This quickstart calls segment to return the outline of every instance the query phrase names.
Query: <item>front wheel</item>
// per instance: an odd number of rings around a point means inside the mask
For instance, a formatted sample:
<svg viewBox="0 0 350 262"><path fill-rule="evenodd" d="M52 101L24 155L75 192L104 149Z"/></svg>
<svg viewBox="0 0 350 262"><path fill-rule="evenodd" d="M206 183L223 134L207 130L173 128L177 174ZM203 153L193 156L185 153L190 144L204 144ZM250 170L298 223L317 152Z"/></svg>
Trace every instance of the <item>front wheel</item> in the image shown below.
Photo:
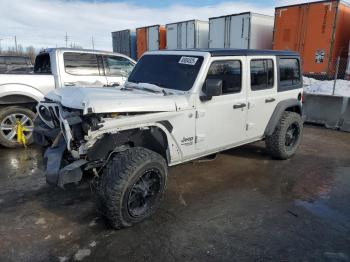
<svg viewBox="0 0 350 262"><path fill-rule="evenodd" d="M26 145L30 145L33 141L32 135L34 126L34 120L36 116L34 112L27 108L19 106L11 106L0 109L0 144L4 146L9 148L13 148L17 147L21 145L18 141L18 130L21 130L23 139Z"/></svg>
<svg viewBox="0 0 350 262"><path fill-rule="evenodd" d="M298 147L301 141L302 134L303 130L303 123L302 119L300 115L294 112L289 112L285 111L282 116L272 135L267 137L266 138L266 147L269 152L274 158L283 160L287 159L291 157L295 154Z"/></svg>
<svg viewBox="0 0 350 262"><path fill-rule="evenodd" d="M97 183L96 192L97 190L97 206L99 211L107 220L113 228L118 229L131 226L145 219L150 216L156 211L166 187L167 171L167 165L165 159L160 155L152 151L145 148L136 147L124 151L117 154L112 157L107 164L102 175Z"/></svg>

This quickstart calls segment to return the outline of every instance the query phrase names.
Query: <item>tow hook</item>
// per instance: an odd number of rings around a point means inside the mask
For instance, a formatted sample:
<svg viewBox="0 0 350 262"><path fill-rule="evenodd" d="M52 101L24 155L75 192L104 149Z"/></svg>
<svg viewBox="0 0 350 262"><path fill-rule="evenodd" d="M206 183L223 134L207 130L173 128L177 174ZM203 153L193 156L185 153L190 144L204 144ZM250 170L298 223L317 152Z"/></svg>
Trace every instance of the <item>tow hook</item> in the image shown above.
<svg viewBox="0 0 350 262"><path fill-rule="evenodd" d="M22 144L25 148L26 146L26 136L24 134L25 131L29 131L29 130L25 128L19 120L17 120L16 123L17 138L17 142L20 144Z"/></svg>

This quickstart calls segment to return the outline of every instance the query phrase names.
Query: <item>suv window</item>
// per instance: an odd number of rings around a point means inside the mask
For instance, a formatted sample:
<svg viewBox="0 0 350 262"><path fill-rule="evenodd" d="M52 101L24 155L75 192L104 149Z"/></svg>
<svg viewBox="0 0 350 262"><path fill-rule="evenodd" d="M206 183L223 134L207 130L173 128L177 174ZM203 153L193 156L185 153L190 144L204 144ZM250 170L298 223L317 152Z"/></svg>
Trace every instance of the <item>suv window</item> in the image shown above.
<svg viewBox="0 0 350 262"><path fill-rule="evenodd" d="M203 62L203 56L164 55L153 55L145 55L140 59L131 73L128 79L129 82L140 83L146 83L155 84L165 88L183 91L187 91L191 89L196 79Z"/></svg>
<svg viewBox="0 0 350 262"><path fill-rule="evenodd" d="M111 76L121 76L128 77L134 66L134 63L128 59L123 57L117 56L103 56L104 62L106 69L106 75Z"/></svg>
<svg viewBox="0 0 350 262"><path fill-rule="evenodd" d="M273 87L274 83L274 71L273 60L271 59L260 59L258 60L252 60L250 64L251 84L251 90L255 91L260 90L269 89Z"/></svg>
<svg viewBox="0 0 350 262"><path fill-rule="evenodd" d="M301 82L300 71L299 60L295 58L280 58L279 61L280 82L280 87L282 87L282 89L287 89L292 86L299 85Z"/></svg>
<svg viewBox="0 0 350 262"><path fill-rule="evenodd" d="M41 74L50 74L52 73L51 70L50 56L48 53L44 53L38 55L35 60L34 71L34 73Z"/></svg>
<svg viewBox="0 0 350 262"><path fill-rule="evenodd" d="M99 67L97 57L95 54L85 53L81 53L65 52L63 56L64 60L65 69L66 73L74 75L96 76L100 75L99 72Z"/></svg>
<svg viewBox="0 0 350 262"><path fill-rule="evenodd" d="M241 91L242 81L242 70L241 61L235 60L229 61L216 61L212 63L210 67L207 75L207 79L221 79L223 83L222 89L222 93L225 94L238 93Z"/></svg>

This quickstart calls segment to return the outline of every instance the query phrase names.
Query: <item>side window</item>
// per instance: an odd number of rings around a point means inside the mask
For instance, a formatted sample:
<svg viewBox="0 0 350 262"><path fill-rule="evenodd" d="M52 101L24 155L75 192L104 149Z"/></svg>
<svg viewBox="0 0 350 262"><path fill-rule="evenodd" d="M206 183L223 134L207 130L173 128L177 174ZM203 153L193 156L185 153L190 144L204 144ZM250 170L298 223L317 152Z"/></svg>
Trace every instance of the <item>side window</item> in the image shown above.
<svg viewBox="0 0 350 262"><path fill-rule="evenodd" d="M106 67L106 75L111 76L119 76L128 77L134 67L134 63L133 63L128 59L123 57L115 56L104 56L104 63Z"/></svg>
<svg viewBox="0 0 350 262"><path fill-rule="evenodd" d="M207 75L207 79L221 79L223 83L222 90L223 94L240 93L242 86L242 68L241 61L236 60L232 61L216 61L212 63L210 67Z"/></svg>
<svg viewBox="0 0 350 262"><path fill-rule="evenodd" d="M50 56L48 53L43 53L41 54L40 54L36 57L34 67L34 73L39 74L50 74L52 73L51 69Z"/></svg>
<svg viewBox="0 0 350 262"><path fill-rule="evenodd" d="M274 69L273 60L271 59L261 59L257 60L252 60L250 64L251 84L251 90L254 91L268 89L272 88L274 84Z"/></svg>
<svg viewBox="0 0 350 262"><path fill-rule="evenodd" d="M64 64L66 73L74 75L79 75L88 76L86 75L94 76L98 76L99 74L99 69L97 57L95 54L83 53L65 52L63 56L64 60Z"/></svg>
<svg viewBox="0 0 350 262"><path fill-rule="evenodd" d="M285 90L289 89L289 87L290 87L301 84L301 80L300 69L299 60L295 58L280 58L279 61L280 82L280 89Z"/></svg>

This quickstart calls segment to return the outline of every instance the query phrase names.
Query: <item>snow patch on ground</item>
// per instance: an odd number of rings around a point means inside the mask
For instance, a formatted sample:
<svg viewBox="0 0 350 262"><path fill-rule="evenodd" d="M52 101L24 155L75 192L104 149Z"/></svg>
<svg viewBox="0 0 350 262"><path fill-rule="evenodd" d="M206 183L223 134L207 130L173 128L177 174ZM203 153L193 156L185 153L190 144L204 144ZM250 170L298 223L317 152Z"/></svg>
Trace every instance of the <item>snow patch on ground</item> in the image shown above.
<svg viewBox="0 0 350 262"><path fill-rule="evenodd" d="M334 80L325 80L325 81L313 79L314 78L303 77L304 89L305 93L317 94L332 95L333 91L334 84ZM335 95L340 96L346 96L350 97L350 81L338 79L336 83L335 91Z"/></svg>
<svg viewBox="0 0 350 262"><path fill-rule="evenodd" d="M75 255L74 256L74 260L78 261L82 261L83 259L91 254L91 250L89 249L79 249Z"/></svg>

